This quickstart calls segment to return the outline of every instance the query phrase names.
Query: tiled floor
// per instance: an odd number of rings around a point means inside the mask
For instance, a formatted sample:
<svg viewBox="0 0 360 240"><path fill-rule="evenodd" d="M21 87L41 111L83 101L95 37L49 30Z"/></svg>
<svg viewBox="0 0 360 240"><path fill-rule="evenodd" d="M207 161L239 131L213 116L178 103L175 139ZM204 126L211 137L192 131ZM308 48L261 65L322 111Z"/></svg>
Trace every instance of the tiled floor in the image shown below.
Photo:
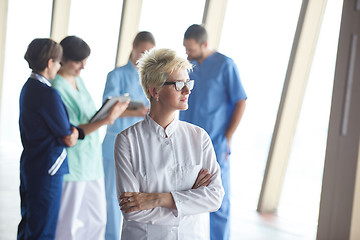
<svg viewBox="0 0 360 240"><path fill-rule="evenodd" d="M232 203L233 208L232 215L232 227L231 240L314 240L315 236L316 226L304 224L302 221L296 222L296 217L290 220L270 215L259 215L256 211L248 209L244 209L240 207L242 202L239 195L233 194ZM19 182L19 159L22 148L7 145L4 141L0 142L0 240L12 240L16 238L17 225L20 219L20 203L18 190Z"/></svg>

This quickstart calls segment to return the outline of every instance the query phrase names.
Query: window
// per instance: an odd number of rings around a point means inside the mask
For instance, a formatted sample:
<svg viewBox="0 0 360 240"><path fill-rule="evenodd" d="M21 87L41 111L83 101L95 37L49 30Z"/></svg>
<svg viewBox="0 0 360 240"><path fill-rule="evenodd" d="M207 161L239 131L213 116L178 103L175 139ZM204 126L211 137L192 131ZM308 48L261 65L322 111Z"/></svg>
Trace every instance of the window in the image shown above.
<svg viewBox="0 0 360 240"><path fill-rule="evenodd" d="M114 0L102 1L101 4L97 1L77 0L72 0L71 4L69 26L69 35L75 35L87 42L91 49L91 54L87 60L87 64L80 74L97 107L100 107L102 103L102 96L106 81L107 73L114 69L117 51L122 9L122 1Z"/></svg>
<svg viewBox="0 0 360 240"><path fill-rule="evenodd" d="M332 93L336 58L342 9L342 1L330 0L327 3L321 29L307 86L291 153L281 198L278 211L278 215L288 219L295 215L298 220L305 224L311 225L316 230L319 208L322 178L326 147Z"/></svg>
<svg viewBox="0 0 360 240"><path fill-rule="evenodd" d="M31 71L24 57L24 55L30 42L35 38L48 38L50 35L50 29L52 6L52 1L44 0L31 1L25 0L8 0L8 14L4 65L3 88L1 95L2 99L0 126L0 179L2 183L0 193L1 197L0 218L0 239L16 239L17 226L20 220L19 175L19 166L22 149L20 138L18 122L19 118L19 99L20 91L30 75Z"/></svg>
<svg viewBox="0 0 360 240"><path fill-rule="evenodd" d="M219 51L232 58L237 64L242 82L248 97L246 109L239 127L233 137L232 142L231 168L232 188L232 230L232 236L241 236L246 229L239 228L234 223L244 221L239 218L250 211L254 212L256 210L268 154L275 123L290 54L302 2L301 0L291 1L281 0L269 1L265 0L255 1L247 1L229 0L225 16L222 34L220 41Z"/></svg>
<svg viewBox="0 0 360 240"><path fill-rule="evenodd" d="M30 42L35 38L48 38L50 35L50 28L52 8L52 1L44 0L39 0L35 2L24 0L9 0L8 7L7 33L6 38L4 76L1 113L0 130L0 139L3 140L2 144L7 145L2 149L11 151L14 147L19 156L21 152L21 144L18 124L19 112L19 96L22 87L30 75L31 71L24 57L24 55Z"/></svg>
<svg viewBox="0 0 360 240"><path fill-rule="evenodd" d="M154 35L156 42L157 48L169 48L177 51L179 55L186 58L185 50L183 46L183 37L186 30L191 24L201 24L205 4L205 0L199 0L195 1L191 0L184 0L180 1L172 0L144 0L143 3L139 27L139 31L149 31Z"/></svg>
<svg viewBox="0 0 360 240"><path fill-rule="evenodd" d="M232 142L232 168L237 172L232 174L233 178L238 177L231 182L238 183L232 190L233 197L240 197L242 205L246 205L251 209L256 209L268 152L275 122L291 49L301 5L300 0L290 2L285 0L269 1L264 0L260 2L229 0L219 50L226 55L233 58L238 67L243 85L248 96L247 105L243 118ZM251 184L250 188L245 185ZM247 191L242 190L247 187Z"/></svg>

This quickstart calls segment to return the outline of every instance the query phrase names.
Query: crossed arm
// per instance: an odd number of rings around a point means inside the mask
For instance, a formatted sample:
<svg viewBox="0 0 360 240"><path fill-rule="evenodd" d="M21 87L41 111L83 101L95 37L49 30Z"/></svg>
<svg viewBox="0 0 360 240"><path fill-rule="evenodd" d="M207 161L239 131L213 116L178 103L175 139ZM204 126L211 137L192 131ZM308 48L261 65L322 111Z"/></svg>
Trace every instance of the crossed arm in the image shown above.
<svg viewBox="0 0 360 240"><path fill-rule="evenodd" d="M149 222L153 224L168 224L173 221L178 221L178 216L183 216L215 211L220 207L224 193L221 181L220 172L220 168L216 161L215 154L210 139L207 134L202 146L204 152L201 154L202 162L197 171L199 171L195 180L191 183L189 178L185 179L186 184L189 188L174 190L146 192L141 191L146 184L133 173L139 171L138 167L143 161L132 163L130 150L132 145L130 145L129 140L125 135L126 133L119 134L115 142L115 170L118 196L119 204L126 220L142 222ZM143 153L144 158L150 153ZM165 189L172 189L169 184ZM134 170L134 164L138 166Z"/></svg>
<svg viewBox="0 0 360 240"><path fill-rule="evenodd" d="M158 207L163 207L171 209L176 209L176 205L171 193L151 193L129 192L124 192L119 196L121 209L126 213L130 213L136 211L151 209ZM209 169L204 170L200 170L197 178L192 188L192 189L196 189L203 186L208 186L211 181L212 174L209 173Z"/></svg>

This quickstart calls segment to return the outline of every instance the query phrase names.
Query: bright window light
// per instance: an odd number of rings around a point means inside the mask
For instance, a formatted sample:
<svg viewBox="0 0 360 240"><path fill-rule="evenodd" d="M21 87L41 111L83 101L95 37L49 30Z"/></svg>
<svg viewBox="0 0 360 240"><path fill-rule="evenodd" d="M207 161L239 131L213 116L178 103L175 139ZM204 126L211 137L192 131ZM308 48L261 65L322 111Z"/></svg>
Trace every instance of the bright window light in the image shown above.
<svg viewBox="0 0 360 240"><path fill-rule="evenodd" d="M143 3L139 27L140 31L150 31L154 35L156 42L157 48L169 48L177 51L179 55L186 57L185 50L183 46L183 37L186 30L191 24L201 24L205 4L205 0L183 0L179 1L173 0L143 0Z"/></svg>
<svg viewBox="0 0 360 240"><path fill-rule="evenodd" d="M21 89L24 84L30 75L31 70L24 58L24 55L30 42L35 38L49 38L50 33L52 6L52 1L44 0L31 1L23 0L9 0L8 7L8 14L5 53L2 99L0 127L0 138L3 144L10 147L3 148L9 150L13 148L22 150L18 125L19 111L19 98Z"/></svg>
<svg viewBox="0 0 360 240"><path fill-rule="evenodd" d="M290 156L287 173L285 177L284 185L278 211L278 215L288 219L296 217L302 224L312 225L314 233L316 231L321 193L322 179L326 148L330 109L334 77L337 50L342 9L342 1L333 0L329 0L326 7L321 29L307 86L292 149Z"/></svg>
<svg viewBox="0 0 360 240"><path fill-rule="evenodd" d="M83 80L97 107L100 107L102 103L102 96L106 81L107 73L114 69L117 52L118 41L123 1L115 0L109 0L100 2L96 1L80 0L72 0L71 3L69 27L69 35L75 35L87 42L91 49L91 54L88 58L86 68L80 73Z"/></svg>

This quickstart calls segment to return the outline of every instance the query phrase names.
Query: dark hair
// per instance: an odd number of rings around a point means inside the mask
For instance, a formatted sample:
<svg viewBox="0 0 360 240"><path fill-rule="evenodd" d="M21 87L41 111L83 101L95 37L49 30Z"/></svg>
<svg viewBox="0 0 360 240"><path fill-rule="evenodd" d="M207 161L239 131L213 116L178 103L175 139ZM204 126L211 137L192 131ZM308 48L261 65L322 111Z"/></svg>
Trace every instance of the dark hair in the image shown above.
<svg viewBox="0 0 360 240"><path fill-rule="evenodd" d="M24 56L25 60L28 62L29 68L36 72L41 72L47 68L49 59L53 59L55 61L60 61L62 56L62 49L61 45L54 41L50 39L46 38L36 38L29 44L26 52Z"/></svg>
<svg viewBox="0 0 360 240"><path fill-rule="evenodd" d="M198 44L202 44L205 42L207 42L207 38L208 38L207 32L204 26L196 24L193 24L187 29L184 35L184 39L194 39Z"/></svg>
<svg viewBox="0 0 360 240"><path fill-rule="evenodd" d="M77 61L81 61L89 56L91 52L91 50L89 46L85 41L80 38L76 36L66 36L60 43L63 49L63 58L66 62L66 60Z"/></svg>
<svg viewBox="0 0 360 240"><path fill-rule="evenodd" d="M137 47L140 43L144 42L148 42L153 44L154 46L155 44L155 39L152 33L151 33L147 31L142 31L138 33L135 38L133 42L133 46Z"/></svg>

